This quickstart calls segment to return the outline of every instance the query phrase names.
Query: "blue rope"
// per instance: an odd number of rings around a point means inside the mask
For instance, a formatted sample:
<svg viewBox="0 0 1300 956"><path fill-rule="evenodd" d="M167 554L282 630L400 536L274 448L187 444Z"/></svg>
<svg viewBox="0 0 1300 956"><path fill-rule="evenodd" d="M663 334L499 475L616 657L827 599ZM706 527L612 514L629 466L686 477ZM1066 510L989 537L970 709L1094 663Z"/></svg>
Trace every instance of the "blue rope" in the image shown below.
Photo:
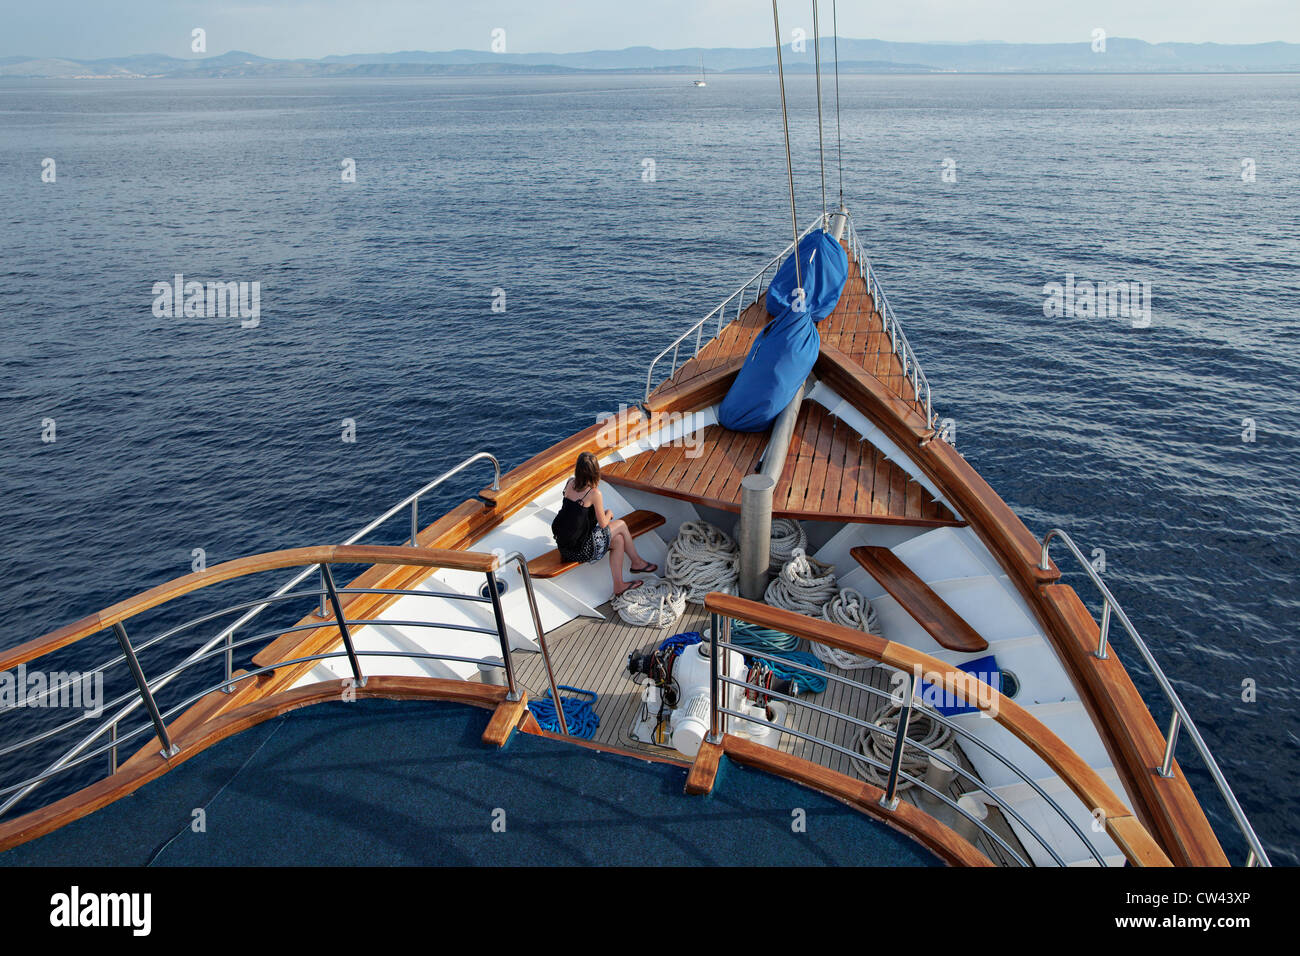
<svg viewBox="0 0 1300 956"><path fill-rule="evenodd" d="M659 646L660 651L674 650L678 655L688 646L702 642L702 635L696 631L678 633L664 640Z"/></svg>
<svg viewBox="0 0 1300 956"><path fill-rule="evenodd" d="M792 681L792 696L805 692L815 694L820 693L826 689L827 679L823 676L811 673L801 669L784 667L777 660L763 660L764 664L769 667L775 677ZM783 658L821 670L825 670L824 664L811 653L800 651L793 651L781 655Z"/></svg>
<svg viewBox="0 0 1300 956"><path fill-rule="evenodd" d="M559 685L561 690L586 695L589 699L582 699L571 696L561 695L565 718L570 736L591 740L601 720L592 707L599 698L595 692L565 685ZM547 689L542 698L530 702L529 709L543 730L556 733L561 731L554 701L551 697L551 691Z"/></svg>
<svg viewBox="0 0 1300 956"><path fill-rule="evenodd" d="M771 653L782 654L795 651L799 645L800 638L778 631L761 627L742 621L734 621L731 630L731 643L741 646Z"/></svg>

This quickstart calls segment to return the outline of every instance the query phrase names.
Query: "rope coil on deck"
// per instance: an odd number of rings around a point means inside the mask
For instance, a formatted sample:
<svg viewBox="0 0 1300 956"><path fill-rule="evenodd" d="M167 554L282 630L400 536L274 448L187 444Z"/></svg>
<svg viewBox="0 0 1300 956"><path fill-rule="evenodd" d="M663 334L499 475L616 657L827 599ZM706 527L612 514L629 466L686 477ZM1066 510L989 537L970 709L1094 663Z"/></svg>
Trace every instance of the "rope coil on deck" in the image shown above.
<svg viewBox="0 0 1300 956"><path fill-rule="evenodd" d="M669 581L660 578L646 579L640 587L630 588L612 599L611 605L625 622L634 626L668 627L677 621L684 612L687 598L686 593Z"/></svg>
<svg viewBox="0 0 1300 956"><path fill-rule="evenodd" d="M577 697L561 694L561 700L570 736L591 740L601 721L593 708L599 696L593 691L561 684L558 689L583 696ZM529 702L528 708L540 727L544 730L555 733L561 733L555 703L548 688L541 698L535 698Z"/></svg>
<svg viewBox="0 0 1300 956"><path fill-rule="evenodd" d="M930 755L910 744L918 743L936 751L952 738L952 731L922 710L914 706L910 716L897 785L900 791L914 785L900 774L905 773L917 778L923 778L929 766ZM873 721L882 729L876 730L861 729L854 742L854 750L889 766L892 757L901 706L891 703ZM871 783L884 788L888 780L888 771L853 757L854 770L861 777Z"/></svg>
<svg viewBox="0 0 1300 956"><path fill-rule="evenodd" d="M823 608L839 591L833 567L808 557L802 548L795 548L790 561L783 565L779 574L768 586L764 595L765 602L773 606L813 617L821 617Z"/></svg>
<svg viewBox="0 0 1300 956"><path fill-rule="evenodd" d="M808 536L797 520L783 518L773 518L771 524L770 560L773 566L781 567L793 557L796 550L806 550L808 545Z"/></svg>
<svg viewBox="0 0 1300 956"><path fill-rule="evenodd" d="M842 588L822 609L821 617L828 621L878 636L880 636L879 617L873 605L859 592L852 588ZM868 669L877 665L877 661L869 657L819 643L812 643L812 649L817 658L842 670Z"/></svg>
<svg viewBox="0 0 1300 956"><path fill-rule="evenodd" d="M738 548L734 540L720 529L704 521L689 521L683 523L677 536L669 547L666 563L666 575L669 582L683 590L687 601L693 604L702 604L706 593L716 591L735 595L738 589L739 563Z"/></svg>

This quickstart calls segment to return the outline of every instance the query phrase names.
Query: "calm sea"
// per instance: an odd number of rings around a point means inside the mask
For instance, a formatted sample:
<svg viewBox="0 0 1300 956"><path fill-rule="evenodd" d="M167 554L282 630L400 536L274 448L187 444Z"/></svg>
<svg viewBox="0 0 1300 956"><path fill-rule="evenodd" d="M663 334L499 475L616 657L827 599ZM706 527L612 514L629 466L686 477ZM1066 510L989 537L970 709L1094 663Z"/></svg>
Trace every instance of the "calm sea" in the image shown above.
<svg viewBox="0 0 1300 956"><path fill-rule="evenodd" d="M189 569L200 547L209 564L255 551L339 540L464 456L485 448L513 465L624 401L639 399L648 360L787 241L789 226L776 78L715 76L699 91L684 77L482 79L6 82L0 85L0 563L6 645L13 645ZM842 194L965 454L1036 532L1064 526L1087 551L1104 548L1106 576L1198 721L1276 862L1297 862L1300 713L1297 650L1300 446L1295 421L1300 369L1300 77L925 77L842 77ZM260 320L155 316L153 286L180 273L195 280L260 282ZM1117 317L1045 316L1043 286L1075 281L1147 283L1153 300L1150 325ZM790 80L798 207L804 220L822 208L812 79ZM1186 745L1179 753L1235 861L1245 854L1207 777ZM834 113L826 118L826 193L832 205L841 191ZM479 470L422 506L429 518L483 486ZM1145 693L1154 689L1127 643L1118 647ZM400 518L376 542L398 543L405 528ZM54 159L55 182L42 181L44 159Z"/></svg>

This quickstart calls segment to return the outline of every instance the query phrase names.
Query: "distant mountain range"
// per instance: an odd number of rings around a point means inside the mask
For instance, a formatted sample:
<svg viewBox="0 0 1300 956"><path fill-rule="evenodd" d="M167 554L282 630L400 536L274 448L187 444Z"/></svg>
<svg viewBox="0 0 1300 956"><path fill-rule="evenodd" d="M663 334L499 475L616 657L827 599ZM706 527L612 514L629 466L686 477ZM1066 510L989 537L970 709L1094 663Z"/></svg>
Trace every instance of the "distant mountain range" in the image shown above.
<svg viewBox="0 0 1300 956"><path fill-rule="evenodd" d="M626 49L567 53L496 54L479 50L343 55L312 59L273 59L237 51L209 57L181 58L152 54L89 60L16 56L0 58L0 77L51 78L407 76L418 75L546 74L609 72L695 73L701 58L709 73L761 73L775 70L775 54L771 48L697 48L666 50L634 46ZM1277 42L1245 45L1229 44L1149 43L1137 39L1109 38L1104 53L1093 52L1090 41L1054 44L970 43L895 43L877 40L840 38L839 45L841 73L1027 73L1300 72L1300 44ZM813 45L810 40L800 53L785 47L786 68L791 72L807 72L813 68ZM823 68L829 68L833 51L829 39L822 41Z"/></svg>

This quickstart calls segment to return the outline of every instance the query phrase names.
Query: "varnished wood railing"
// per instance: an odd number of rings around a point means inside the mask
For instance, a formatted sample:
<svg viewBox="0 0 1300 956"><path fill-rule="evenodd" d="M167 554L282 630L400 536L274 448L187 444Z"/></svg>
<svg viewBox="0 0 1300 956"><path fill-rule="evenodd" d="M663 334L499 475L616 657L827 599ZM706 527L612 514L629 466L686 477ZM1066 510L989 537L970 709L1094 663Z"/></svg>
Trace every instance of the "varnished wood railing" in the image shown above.
<svg viewBox="0 0 1300 956"><path fill-rule="evenodd" d="M1104 823L1105 830L1130 863L1137 866L1169 866L1169 858L1133 813L1086 762L1034 716L981 681L979 694L972 698L969 692L973 676L918 650L850 628L730 595L714 592L706 596L705 609L727 619L741 620L863 656L908 673L923 672L925 679L996 720L1044 762L1082 802L1089 812ZM718 640L718 628L713 628L713 640ZM716 734L718 713L714 708Z"/></svg>
<svg viewBox="0 0 1300 956"><path fill-rule="evenodd" d="M217 654L226 655L226 678L185 702L186 707L210 692L231 691L236 684L253 683L283 665L305 665L346 654L356 685L365 683L359 658L382 652L356 652L348 629L377 621L348 619L330 569L335 565L440 568L485 574L488 596L446 593L449 599L489 602L492 606L495 628L461 627L496 634L501 642L501 661L479 661L505 670L508 700L517 700L508 636L495 576L502 558L495 554L444 549L359 545L330 545L274 551L240 558L171 580L0 654L0 673L19 668L110 629L115 634L122 656L84 672L96 675L119 663L127 664L136 690L100 707L105 710L122 709L102 721L42 773L0 788L0 814L51 777L64 773L105 751L111 758L110 771L116 771L118 746L153 729L165 760L176 754L167 721L155 701L155 691L171 678ZM205 646L205 653L192 655L149 682L123 623L151 609L220 583L264 572L304 565L321 568L323 591L282 593L250 603L265 606L271 602L308 597L328 599L334 614L309 627L334 627L345 649L276 661L249 673L231 674L231 649L236 646L229 635L224 649ZM21 740L5 742L4 754L19 754L99 717L99 713L89 713ZM200 616L140 645L141 650L191 627L250 606L246 603ZM117 725L140 704L148 711L149 722L119 738ZM23 700L0 710L0 716L30 706L25 688ZM411 652L409 658L464 659L453 655ZM105 733L111 733L110 743L83 755ZM67 686L68 672L62 672L60 690ZM38 698L55 692L53 683ZM387 590L386 594L425 593ZM240 645L259 639L247 637Z"/></svg>
<svg viewBox="0 0 1300 956"><path fill-rule="evenodd" d="M1080 602L1070 587L1058 584L1061 572L1050 560L1041 565L1041 542L953 446L938 438L921 416L837 349L823 344L816 368L817 374L900 447L978 535L1031 608L1094 719L1140 817L1177 865L1225 866L1229 863L1199 802L1175 759L1168 779L1154 772L1167 743L1118 657L1098 661L1092 653L1097 646L1095 621L1076 619L1071 607Z"/></svg>
<svg viewBox="0 0 1300 956"><path fill-rule="evenodd" d="M314 564L359 564L410 565L453 569L484 573L498 569L498 558L495 554L401 547L352 545L348 546L329 545L273 551L236 559L169 581L0 654L0 672L9 670L98 633L156 606L221 582L265 571Z"/></svg>

